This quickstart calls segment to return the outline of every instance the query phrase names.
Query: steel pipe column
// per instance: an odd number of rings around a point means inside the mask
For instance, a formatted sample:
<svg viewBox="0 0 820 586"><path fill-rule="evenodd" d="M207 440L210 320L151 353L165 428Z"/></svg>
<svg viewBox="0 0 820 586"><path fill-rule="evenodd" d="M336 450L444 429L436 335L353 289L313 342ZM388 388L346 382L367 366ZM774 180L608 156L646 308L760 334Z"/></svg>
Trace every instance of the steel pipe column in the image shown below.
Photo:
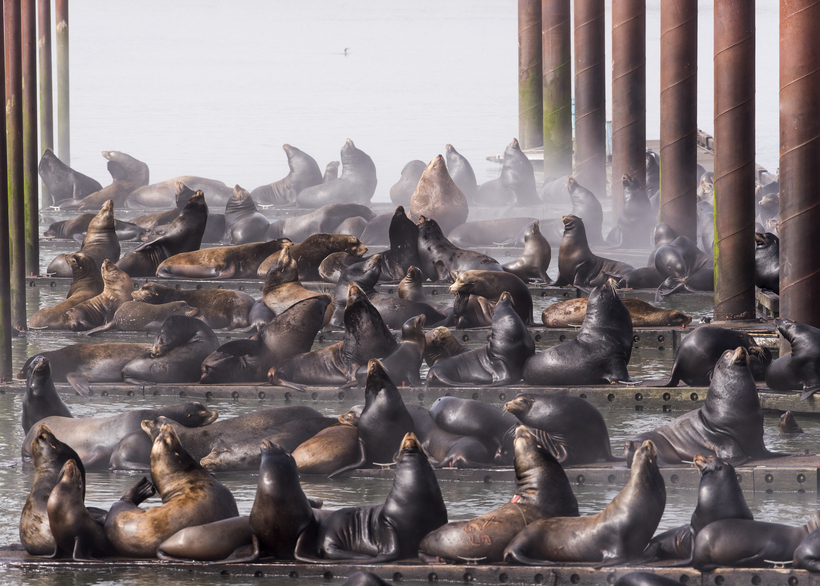
<svg viewBox="0 0 820 586"><path fill-rule="evenodd" d="M661 5L661 124L660 128L661 156L661 206L660 211L661 221L667 224L680 236L686 236L696 242L697 221L697 4L694 0L662 0Z"/></svg>
<svg viewBox="0 0 820 586"><path fill-rule="evenodd" d="M38 0L38 21L39 73L40 125L40 155L47 149L54 149L53 132L53 105L51 21L51 0ZM44 184L42 184L41 189L43 205L45 207L54 203Z"/></svg>
<svg viewBox="0 0 820 586"><path fill-rule="evenodd" d="M12 382L12 352L11 333L12 329L11 310L11 280L10 239L3 236L0 240L0 382ZM6 165L0 165L0 232L4 231L8 236L9 216L8 181ZM0 140L0 161L7 161L7 148L5 140ZM1 131L5 134L6 128L6 116L0 116ZM0 9L0 30L4 30L5 17ZM5 60L0 60L0 69L5 78Z"/></svg>
<svg viewBox="0 0 820 586"><path fill-rule="evenodd" d="M572 173L573 138L572 133L572 111L571 107L572 93L571 64L571 0L541 0L542 23L543 129L544 161L544 178L568 175Z"/></svg>
<svg viewBox="0 0 820 586"><path fill-rule="evenodd" d="M780 316L820 327L820 248L816 244L820 223L820 177L817 170L820 157L820 18L820 3L816 0L780 0L780 222L778 231L780 239Z"/></svg>
<svg viewBox="0 0 820 586"><path fill-rule="evenodd" d="M58 124L58 148L57 155L63 163L70 166L70 103L69 80L69 33L68 0L55 0L56 24L56 44L57 78Z"/></svg>
<svg viewBox="0 0 820 586"><path fill-rule="evenodd" d="M575 93L575 113L576 147L574 173L578 183L590 190L600 199L606 197L606 108L605 79L605 9L604 0L574 0Z"/></svg>
<svg viewBox="0 0 820 586"><path fill-rule="evenodd" d="M633 175L645 188L646 131L646 0L616 0L612 6L612 43L613 65L612 96L612 139L613 143L612 162L612 226L616 226L623 207L623 184L621 179L624 174Z"/></svg>
<svg viewBox="0 0 820 586"><path fill-rule="evenodd" d="M25 232L25 274L34 276L39 274L39 206L38 173L39 152L37 146L37 68L36 0L22 0L22 60L23 120L24 210Z"/></svg>
<svg viewBox="0 0 820 586"><path fill-rule="evenodd" d="M542 68L541 27L541 0L518 0L519 81L519 144L522 149L530 149L543 145Z"/></svg>

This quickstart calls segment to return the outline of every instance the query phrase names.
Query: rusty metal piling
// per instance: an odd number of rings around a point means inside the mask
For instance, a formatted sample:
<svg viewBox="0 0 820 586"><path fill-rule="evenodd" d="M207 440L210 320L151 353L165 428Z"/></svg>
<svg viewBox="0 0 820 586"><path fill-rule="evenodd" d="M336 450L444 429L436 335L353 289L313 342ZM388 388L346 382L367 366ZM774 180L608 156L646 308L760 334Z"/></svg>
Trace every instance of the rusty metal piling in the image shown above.
<svg viewBox="0 0 820 586"><path fill-rule="evenodd" d="M68 0L55 0L56 26L57 93L58 111L58 147L57 154L60 160L67 165L71 165L70 158L70 104L69 81L69 35Z"/></svg>
<svg viewBox="0 0 820 586"><path fill-rule="evenodd" d="M23 143L24 154L23 158L24 190L25 253L25 274L32 276L39 274L39 212L38 165L39 157L37 135L37 67L36 0L21 0L22 12L21 18L22 36L22 69Z"/></svg>
<svg viewBox="0 0 820 586"><path fill-rule="evenodd" d="M12 353L11 334L12 330L11 307L11 277L10 240L7 236L0 239L0 382L10 382L12 378ZM9 218L8 179L6 165L0 165L0 229L8 234ZM0 161L7 161L7 148L5 140L0 140ZM0 30L5 30L5 16L0 9ZM0 122L4 135L6 128L6 116L0 116ZM0 68L5 78L5 60L0 60ZM2 86L4 91L6 86Z"/></svg>
<svg viewBox="0 0 820 586"><path fill-rule="evenodd" d="M541 25L541 0L518 0L519 77L519 144L522 149L531 149L543 145L542 66Z"/></svg>
<svg viewBox="0 0 820 586"><path fill-rule="evenodd" d="M38 37L39 59L39 89L40 111L40 155L47 149L54 149L53 130L53 102L51 20L51 0L38 0ZM44 184L41 184L41 190L44 207L54 203Z"/></svg>
<svg viewBox="0 0 820 586"><path fill-rule="evenodd" d="M571 38L571 0L542 0L541 6L542 20L543 139L544 149L544 178L568 175L572 173L573 139L572 135Z"/></svg>

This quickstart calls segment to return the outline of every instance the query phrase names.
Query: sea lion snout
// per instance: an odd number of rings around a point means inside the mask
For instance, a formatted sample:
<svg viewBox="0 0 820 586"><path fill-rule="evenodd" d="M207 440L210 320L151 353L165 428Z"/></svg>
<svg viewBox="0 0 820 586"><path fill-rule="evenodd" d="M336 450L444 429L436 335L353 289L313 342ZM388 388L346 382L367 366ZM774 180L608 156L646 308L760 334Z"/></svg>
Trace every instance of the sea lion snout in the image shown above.
<svg viewBox="0 0 820 586"><path fill-rule="evenodd" d="M748 356L747 350L743 346L736 348L732 356L731 363L734 364L746 364Z"/></svg>

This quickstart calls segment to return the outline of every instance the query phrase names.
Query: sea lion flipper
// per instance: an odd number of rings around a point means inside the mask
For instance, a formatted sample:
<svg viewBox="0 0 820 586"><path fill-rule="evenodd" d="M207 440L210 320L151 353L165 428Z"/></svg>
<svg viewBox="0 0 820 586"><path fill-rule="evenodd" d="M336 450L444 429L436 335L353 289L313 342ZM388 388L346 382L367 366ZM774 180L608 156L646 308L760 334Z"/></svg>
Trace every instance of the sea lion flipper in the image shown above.
<svg viewBox="0 0 820 586"><path fill-rule="evenodd" d="M816 392L820 391L820 386L814 386L810 387L804 388L800 395L800 401L805 400L813 396Z"/></svg>
<svg viewBox="0 0 820 586"><path fill-rule="evenodd" d="M82 335L89 336L100 332L109 330L114 328L116 322L110 321L102 325L89 330L83 331L79 333Z"/></svg>
<svg viewBox="0 0 820 586"><path fill-rule="evenodd" d="M361 468L367 464L366 449L363 442L359 438L359 457L358 461L349 465L343 467L328 475L329 480L330 479L345 472Z"/></svg>
<svg viewBox="0 0 820 586"><path fill-rule="evenodd" d="M76 372L72 372L67 374L66 375L66 379L80 396L90 396L90 383L86 377Z"/></svg>

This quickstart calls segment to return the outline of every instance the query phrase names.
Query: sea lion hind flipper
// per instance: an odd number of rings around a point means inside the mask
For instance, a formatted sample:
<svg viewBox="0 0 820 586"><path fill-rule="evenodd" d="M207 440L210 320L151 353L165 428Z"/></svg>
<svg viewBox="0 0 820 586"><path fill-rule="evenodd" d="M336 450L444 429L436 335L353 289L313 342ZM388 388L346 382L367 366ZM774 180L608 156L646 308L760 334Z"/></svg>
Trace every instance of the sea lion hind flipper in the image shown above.
<svg viewBox="0 0 820 586"><path fill-rule="evenodd" d="M110 321L102 325L86 331L78 332L82 335L88 336L93 335L100 332L109 330L114 328L115 324L116 325L114 321Z"/></svg>
<svg viewBox="0 0 820 586"><path fill-rule="evenodd" d="M807 399L812 396L820 390L820 386L813 386L811 387L804 387L800 395L800 400L802 401Z"/></svg>
<svg viewBox="0 0 820 586"><path fill-rule="evenodd" d="M74 561L98 561L90 552L88 546L82 535L78 535L75 539L74 549L72 555Z"/></svg>
<svg viewBox="0 0 820 586"><path fill-rule="evenodd" d="M66 375L66 379L79 396L90 396L90 382L86 377L76 372L72 372L67 374Z"/></svg>
<svg viewBox="0 0 820 586"><path fill-rule="evenodd" d="M531 558L520 553L513 549L508 549L504 554L504 560L507 564L514 565L543 566L553 566L557 564L548 560L542 560Z"/></svg>
<svg viewBox="0 0 820 586"><path fill-rule="evenodd" d="M368 463L365 446L359 438L359 459L355 462L337 470L328 475L328 478L331 479L345 472L354 470L365 467Z"/></svg>

